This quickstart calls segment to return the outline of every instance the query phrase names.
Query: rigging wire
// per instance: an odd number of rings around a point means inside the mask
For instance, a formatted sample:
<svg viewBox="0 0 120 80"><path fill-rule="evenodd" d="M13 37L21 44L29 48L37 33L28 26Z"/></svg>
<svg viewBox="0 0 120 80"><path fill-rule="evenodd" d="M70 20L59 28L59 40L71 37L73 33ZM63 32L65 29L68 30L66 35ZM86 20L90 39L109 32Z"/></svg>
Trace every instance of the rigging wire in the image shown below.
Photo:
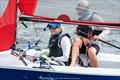
<svg viewBox="0 0 120 80"><path fill-rule="evenodd" d="M38 37L38 33L36 29L35 28L35 23L33 21L33 27L36 34L36 37Z"/></svg>

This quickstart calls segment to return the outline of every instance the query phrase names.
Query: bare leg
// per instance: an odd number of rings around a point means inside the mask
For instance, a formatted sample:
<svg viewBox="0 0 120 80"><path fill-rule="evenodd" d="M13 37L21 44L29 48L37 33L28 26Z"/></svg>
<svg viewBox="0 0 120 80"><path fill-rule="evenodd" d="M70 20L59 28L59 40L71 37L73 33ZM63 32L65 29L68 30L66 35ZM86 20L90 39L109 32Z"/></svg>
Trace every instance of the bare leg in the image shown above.
<svg viewBox="0 0 120 80"><path fill-rule="evenodd" d="M88 50L88 55L90 62L91 67L98 67L98 61L96 53L97 52L95 48L94 47L90 47Z"/></svg>
<svg viewBox="0 0 120 80"><path fill-rule="evenodd" d="M71 56L71 62L70 66L75 66L77 59L79 55L79 50L82 45L82 40L80 38L76 38L73 43L72 50L72 56L71 54L72 58Z"/></svg>

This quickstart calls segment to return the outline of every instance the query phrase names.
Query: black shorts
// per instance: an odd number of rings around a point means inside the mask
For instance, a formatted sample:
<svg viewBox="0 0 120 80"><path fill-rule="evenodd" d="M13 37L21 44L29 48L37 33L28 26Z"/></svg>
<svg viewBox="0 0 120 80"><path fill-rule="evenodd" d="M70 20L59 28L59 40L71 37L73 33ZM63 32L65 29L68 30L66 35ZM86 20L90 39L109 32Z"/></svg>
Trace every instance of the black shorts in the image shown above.
<svg viewBox="0 0 120 80"><path fill-rule="evenodd" d="M85 54L86 52L86 47L83 43L82 46L80 49L80 54ZM93 46L96 50L97 51L96 53L97 55L100 50L100 47L96 44L92 43L92 48Z"/></svg>

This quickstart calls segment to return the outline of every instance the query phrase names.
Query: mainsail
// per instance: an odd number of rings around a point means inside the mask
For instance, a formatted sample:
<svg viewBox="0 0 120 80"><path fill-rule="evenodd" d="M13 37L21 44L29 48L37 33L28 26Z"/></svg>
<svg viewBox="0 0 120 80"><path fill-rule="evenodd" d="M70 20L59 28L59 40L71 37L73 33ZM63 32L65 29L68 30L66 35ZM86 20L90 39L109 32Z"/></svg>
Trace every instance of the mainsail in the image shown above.
<svg viewBox="0 0 120 80"><path fill-rule="evenodd" d="M15 0L0 0L0 4L2 8L2 5L6 5L1 3L7 1L8 3L6 8L3 9L5 9L2 15L0 15L0 51L3 51L11 48L13 45L15 41L16 37L16 11L17 7L16 9L17 3L17 1Z"/></svg>

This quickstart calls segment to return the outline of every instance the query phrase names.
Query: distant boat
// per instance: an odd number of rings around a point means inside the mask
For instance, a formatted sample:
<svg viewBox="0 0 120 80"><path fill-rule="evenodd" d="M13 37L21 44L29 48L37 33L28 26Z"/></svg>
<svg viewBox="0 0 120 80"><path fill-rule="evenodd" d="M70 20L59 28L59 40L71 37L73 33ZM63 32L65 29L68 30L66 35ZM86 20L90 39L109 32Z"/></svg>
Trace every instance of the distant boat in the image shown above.
<svg viewBox="0 0 120 80"><path fill-rule="evenodd" d="M42 80L55 80L60 79L65 80L63 79L84 80L119 80L120 78L120 55L118 55L103 53L98 54L98 58L100 66L98 67L100 68L84 67L72 67L60 65L56 65L48 64L51 62L49 62L42 67L40 66L44 65L40 63L40 59L41 61L40 57L38 61L39 62L35 62L31 61L24 56L22 55L25 54L21 51L17 51L16 54L12 54L12 50L14 45L16 41L16 28L17 10L19 6L22 15L26 15L20 19L27 21L42 22L46 22L48 23L52 21L57 19L57 18L53 18L41 16L34 16L34 14L35 8L37 4L37 0L1 0L0 2L0 6L2 2L7 4L5 10L4 9L2 13L1 11L0 20L0 80ZM90 25L90 23L85 23L87 22L82 23L78 21L71 20L71 21L68 19L60 23L67 24L75 24ZM101 23L97 22L92 24L92 25L96 24L117 26L120 24L116 23ZM48 50L46 49L38 50L32 49L28 49L29 52L30 50L34 53L40 54L43 50ZM82 57L82 58L86 58L84 54ZM19 4L17 4L18 2L16 1L19 1ZM23 25L25 26L24 22ZM56 64L58 63L56 62L55 62ZM58 19L62 19L60 18L59 18Z"/></svg>

